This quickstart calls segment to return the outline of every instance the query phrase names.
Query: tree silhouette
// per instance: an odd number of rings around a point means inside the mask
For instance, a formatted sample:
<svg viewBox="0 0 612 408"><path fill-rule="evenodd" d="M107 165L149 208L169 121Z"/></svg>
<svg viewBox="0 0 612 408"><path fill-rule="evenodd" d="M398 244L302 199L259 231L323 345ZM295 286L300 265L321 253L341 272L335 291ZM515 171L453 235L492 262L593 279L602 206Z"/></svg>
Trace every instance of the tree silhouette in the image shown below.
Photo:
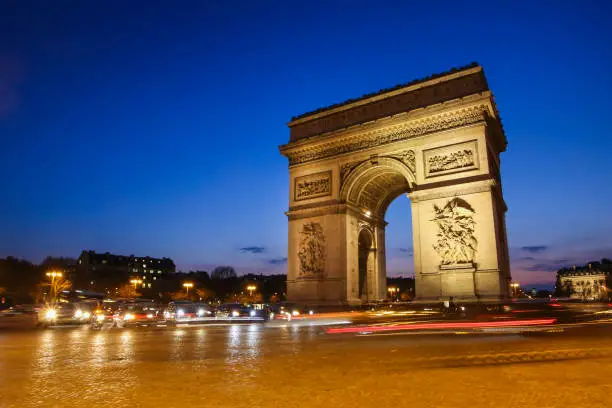
<svg viewBox="0 0 612 408"><path fill-rule="evenodd" d="M212 279L226 279L235 278L238 276L237 275L233 267L229 266L218 266L212 271L211 276Z"/></svg>

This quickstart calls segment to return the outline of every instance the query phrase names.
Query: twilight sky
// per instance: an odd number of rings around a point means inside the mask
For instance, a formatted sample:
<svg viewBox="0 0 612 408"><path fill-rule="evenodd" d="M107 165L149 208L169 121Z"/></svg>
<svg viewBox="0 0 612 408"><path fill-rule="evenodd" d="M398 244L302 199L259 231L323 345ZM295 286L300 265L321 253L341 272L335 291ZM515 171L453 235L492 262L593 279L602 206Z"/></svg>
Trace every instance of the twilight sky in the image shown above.
<svg viewBox="0 0 612 408"><path fill-rule="evenodd" d="M7 0L0 4L0 257L11 255L38 262L48 255L77 257L82 249L173 258L181 270L209 267L230 263L240 272L285 272L288 186L287 161L276 148L289 139L287 123L293 115L476 61L482 64L500 111L510 146L501 159L513 277L523 283L552 283L557 267L612 256L612 133L609 126L612 85L612 6L606 1L417 2L301 1L48 1ZM388 210L387 260L389 276L413 273L409 199L400 196Z"/></svg>

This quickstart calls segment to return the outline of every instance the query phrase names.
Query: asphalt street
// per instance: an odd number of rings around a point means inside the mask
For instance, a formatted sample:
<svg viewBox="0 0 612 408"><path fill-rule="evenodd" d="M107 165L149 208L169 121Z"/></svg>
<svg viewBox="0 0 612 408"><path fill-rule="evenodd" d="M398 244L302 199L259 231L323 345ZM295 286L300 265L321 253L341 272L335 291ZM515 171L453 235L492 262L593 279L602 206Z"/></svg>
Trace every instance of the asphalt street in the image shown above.
<svg viewBox="0 0 612 408"><path fill-rule="evenodd" d="M547 329L539 332L517 333L470 333L457 331L434 335L415 333L330 334L327 330L335 321L302 321L244 325L137 328L96 331L80 328L0 332L0 407L286 407L500 407L522 405L546 407L575 406L608 406L612 371L612 326L605 324Z"/></svg>

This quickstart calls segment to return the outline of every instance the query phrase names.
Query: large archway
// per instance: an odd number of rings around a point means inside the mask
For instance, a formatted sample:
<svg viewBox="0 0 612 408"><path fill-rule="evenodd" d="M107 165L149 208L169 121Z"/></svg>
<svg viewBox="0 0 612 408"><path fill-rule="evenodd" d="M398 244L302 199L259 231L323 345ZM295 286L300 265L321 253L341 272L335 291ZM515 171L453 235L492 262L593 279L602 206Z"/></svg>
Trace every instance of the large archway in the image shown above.
<svg viewBox="0 0 612 408"><path fill-rule="evenodd" d="M400 195L410 192L415 184L415 177L413 172L407 164L403 162L401 157L372 157L345 171L345 177L340 192L340 199L353 209L353 214L349 216L357 230L357 268L351 268L347 278L347 301L351 303L379 301L386 298L386 226L385 215L391 202ZM347 264L353 264L354 259L348 259ZM354 241L350 240L349 247L354 246Z"/></svg>
<svg viewBox="0 0 612 408"><path fill-rule="evenodd" d="M401 194L409 194L412 212L414 266L417 298L430 299L498 300L507 297L510 277L505 225L505 204L502 196L499 155L505 149L506 141L492 96L480 66L472 66L297 117L289 125L291 132L290 142L279 149L289 160L290 179L288 273L288 298L313 303L381 301L386 298L385 214L391 202Z"/></svg>

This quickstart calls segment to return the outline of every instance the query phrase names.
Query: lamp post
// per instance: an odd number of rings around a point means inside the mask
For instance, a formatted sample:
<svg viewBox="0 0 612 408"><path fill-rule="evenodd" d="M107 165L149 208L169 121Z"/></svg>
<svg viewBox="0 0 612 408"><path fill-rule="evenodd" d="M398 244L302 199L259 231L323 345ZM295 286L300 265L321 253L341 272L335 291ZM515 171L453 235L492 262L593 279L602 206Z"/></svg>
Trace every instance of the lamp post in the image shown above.
<svg viewBox="0 0 612 408"><path fill-rule="evenodd" d="M137 286L143 282L141 279L133 279L129 281L134 285L134 296L136 296L136 294Z"/></svg>
<svg viewBox="0 0 612 408"><path fill-rule="evenodd" d="M388 287L388 292L392 300L395 300L397 293L399 293L399 288L395 287Z"/></svg>
<svg viewBox="0 0 612 408"><path fill-rule="evenodd" d="M512 295L517 297L519 288L519 283L517 282L513 282L515 283L511 283L512 291Z"/></svg>
<svg viewBox="0 0 612 408"><path fill-rule="evenodd" d="M183 286L186 290L187 297L189 296L189 292L190 288L193 288L194 284L191 282L186 282L182 284L184 285Z"/></svg>
<svg viewBox="0 0 612 408"><path fill-rule="evenodd" d="M58 271L51 271L46 273L46 276L51 278L51 279L52 286L56 277L61 278L63 275L63 273Z"/></svg>
<svg viewBox="0 0 612 408"><path fill-rule="evenodd" d="M57 296L56 289L54 282L55 282L55 278L61 278L63 275L63 273L59 271L51 271L46 273L46 276L50 278L51 279L50 290L51 294L52 292L52 300L55 301Z"/></svg>
<svg viewBox="0 0 612 408"><path fill-rule="evenodd" d="M249 296L251 297L253 296L253 292L258 288L254 285L249 285L245 288L249 291Z"/></svg>

